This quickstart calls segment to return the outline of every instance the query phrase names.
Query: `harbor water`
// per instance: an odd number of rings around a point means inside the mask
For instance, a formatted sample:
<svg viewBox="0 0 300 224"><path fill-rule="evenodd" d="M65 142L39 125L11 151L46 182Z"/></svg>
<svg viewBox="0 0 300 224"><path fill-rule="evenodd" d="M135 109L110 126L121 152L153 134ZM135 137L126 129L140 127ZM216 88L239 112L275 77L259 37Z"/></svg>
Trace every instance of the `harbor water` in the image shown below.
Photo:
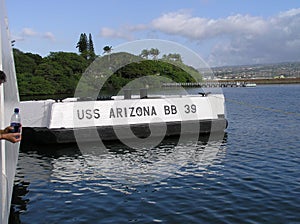
<svg viewBox="0 0 300 224"><path fill-rule="evenodd" d="M300 85L264 85L253 88L223 88L229 125L225 134L209 139L200 139L197 144L184 143L172 138L166 139L160 144L152 149L132 150L118 143L108 143L109 152L96 158L83 154L75 145L55 146L23 146L20 152L13 196L10 224L17 223L31 224L56 223L100 223L213 223L300 223L300 136L299 132L300 122ZM200 91L196 88L188 90L195 93Z"/></svg>

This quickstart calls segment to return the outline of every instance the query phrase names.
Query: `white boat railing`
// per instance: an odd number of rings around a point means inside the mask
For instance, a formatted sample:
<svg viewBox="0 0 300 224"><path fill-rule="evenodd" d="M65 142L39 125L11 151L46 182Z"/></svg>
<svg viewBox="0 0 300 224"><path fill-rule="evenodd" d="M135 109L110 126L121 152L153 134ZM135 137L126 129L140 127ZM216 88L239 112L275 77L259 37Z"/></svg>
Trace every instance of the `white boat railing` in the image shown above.
<svg viewBox="0 0 300 224"><path fill-rule="evenodd" d="M0 128L3 129L8 126L10 121L10 117L13 111L13 108L19 106L19 96L12 50L11 45L11 41L8 26L8 20L6 15L5 4L4 0L0 0L0 65L0 69L6 73L7 79L7 83L0 85ZM0 143L1 156L0 160L1 172L1 187L0 220L1 224L5 224L8 223L11 202L14 180L18 158L19 150L19 143L13 144L7 141L2 140Z"/></svg>

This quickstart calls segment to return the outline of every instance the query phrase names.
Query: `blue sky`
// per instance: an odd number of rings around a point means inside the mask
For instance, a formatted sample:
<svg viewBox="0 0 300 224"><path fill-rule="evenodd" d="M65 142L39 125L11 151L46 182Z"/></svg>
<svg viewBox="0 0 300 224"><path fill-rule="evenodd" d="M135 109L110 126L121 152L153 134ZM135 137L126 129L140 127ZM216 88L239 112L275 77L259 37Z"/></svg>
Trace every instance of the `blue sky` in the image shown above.
<svg viewBox="0 0 300 224"><path fill-rule="evenodd" d="M51 52L62 51L77 52L76 45L81 33L92 33L96 54L102 54L104 45L116 46L131 41L151 38L175 41L193 50L198 54L211 66L264 63L288 61L300 61L300 0L273 1L267 0L167 0L153 0L149 1L137 0L111 0L107 1L97 0L53 0L49 1L33 0L7 0L6 5L12 39L16 40L15 47L24 52L30 52L46 56Z"/></svg>

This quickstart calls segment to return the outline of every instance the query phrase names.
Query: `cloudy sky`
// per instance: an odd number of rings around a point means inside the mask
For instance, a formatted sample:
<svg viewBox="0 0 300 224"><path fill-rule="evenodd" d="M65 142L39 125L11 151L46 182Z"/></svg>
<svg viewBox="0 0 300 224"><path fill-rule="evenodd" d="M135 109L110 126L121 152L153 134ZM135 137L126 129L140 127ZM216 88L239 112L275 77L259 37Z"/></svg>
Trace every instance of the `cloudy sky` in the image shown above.
<svg viewBox="0 0 300 224"><path fill-rule="evenodd" d="M77 52L76 45L79 39L80 33L92 33L96 54L102 54L105 45L117 46L130 41L153 38L174 41L183 45L196 52L211 66L250 64L295 61L300 61L300 0L294 0L277 1L271 0L156 0L147 1L143 0L87 0L83 1L73 0L53 0L49 1L33 0L7 0L6 5L12 39L16 40L15 47L25 52L30 52L46 56L51 52L60 51Z"/></svg>

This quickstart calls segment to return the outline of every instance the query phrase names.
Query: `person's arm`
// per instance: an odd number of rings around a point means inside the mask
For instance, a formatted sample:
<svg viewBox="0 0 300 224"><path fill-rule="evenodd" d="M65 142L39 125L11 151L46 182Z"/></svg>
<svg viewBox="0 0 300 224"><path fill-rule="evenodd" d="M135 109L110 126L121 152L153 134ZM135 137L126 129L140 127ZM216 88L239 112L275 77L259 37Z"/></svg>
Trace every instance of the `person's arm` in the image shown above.
<svg viewBox="0 0 300 224"><path fill-rule="evenodd" d="M14 143L21 141L21 133L10 133L10 130L14 129L13 128L9 126L4 129L5 130L0 130L0 140L6 140L11 142Z"/></svg>
<svg viewBox="0 0 300 224"><path fill-rule="evenodd" d="M9 126L7 127L3 130L0 130L0 134L10 133L11 130L13 130L13 127Z"/></svg>
<svg viewBox="0 0 300 224"><path fill-rule="evenodd" d="M6 140L11 142L14 143L21 141L21 133L1 133L0 136L0 140Z"/></svg>

